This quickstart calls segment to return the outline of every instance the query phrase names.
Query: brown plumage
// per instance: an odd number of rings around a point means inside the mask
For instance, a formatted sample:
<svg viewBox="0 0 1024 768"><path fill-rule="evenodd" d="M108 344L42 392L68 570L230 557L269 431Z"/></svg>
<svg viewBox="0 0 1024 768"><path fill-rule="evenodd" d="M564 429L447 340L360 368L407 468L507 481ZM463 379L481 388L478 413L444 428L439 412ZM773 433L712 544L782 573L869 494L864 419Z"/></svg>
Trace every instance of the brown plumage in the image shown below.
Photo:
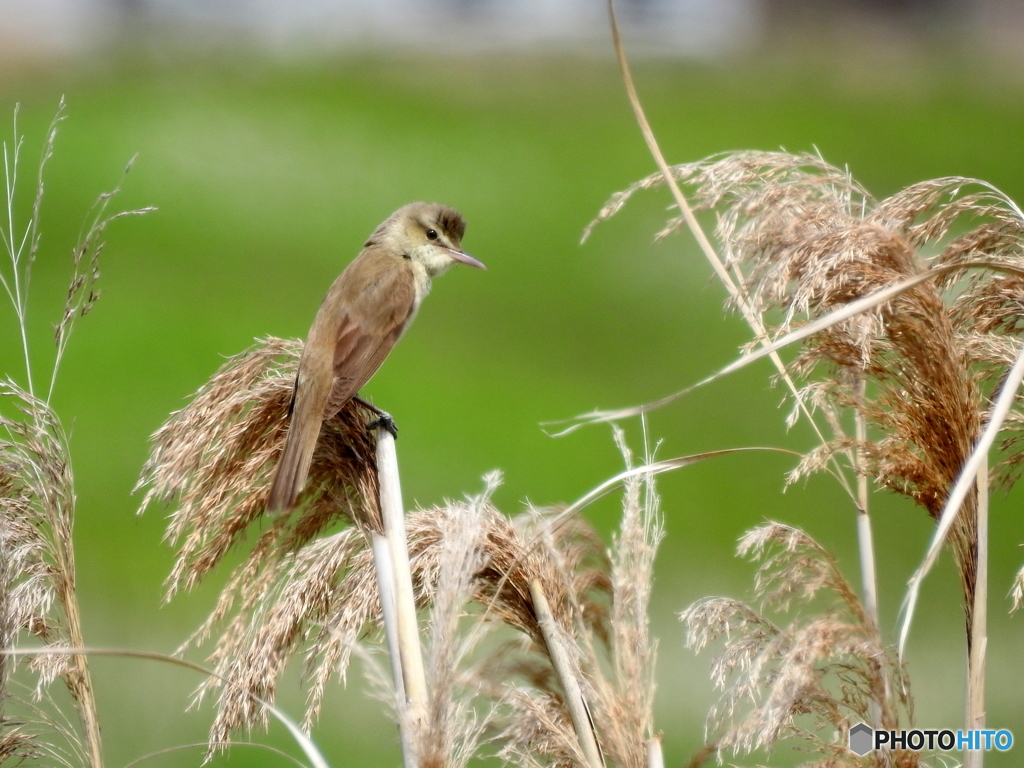
<svg viewBox="0 0 1024 768"><path fill-rule="evenodd" d="M432 279L457 262L483 268L483 264L460 249L466 224L456 210L439 204L412 203L396 211L374 231L361 252L334 282L321 305L304 346L295 383L289 428L268 499L268 512L293 507L304 485L322 422L337 413L375 373L413 319L421 302L429 291Z"/></svg>

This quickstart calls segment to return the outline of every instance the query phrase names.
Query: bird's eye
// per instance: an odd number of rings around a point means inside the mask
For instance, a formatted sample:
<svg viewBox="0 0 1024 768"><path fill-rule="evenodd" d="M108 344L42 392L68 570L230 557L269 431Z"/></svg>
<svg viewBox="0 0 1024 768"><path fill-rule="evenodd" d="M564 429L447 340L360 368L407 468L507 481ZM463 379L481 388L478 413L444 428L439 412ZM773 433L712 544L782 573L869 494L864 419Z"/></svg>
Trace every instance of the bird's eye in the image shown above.
<svg viewBox="0 0 1024 768"><path fill-rule="evenodd" d="M428 229L426 232L426 236L431 240L436 240L438 237L438 233L433 229Z"/></svg>

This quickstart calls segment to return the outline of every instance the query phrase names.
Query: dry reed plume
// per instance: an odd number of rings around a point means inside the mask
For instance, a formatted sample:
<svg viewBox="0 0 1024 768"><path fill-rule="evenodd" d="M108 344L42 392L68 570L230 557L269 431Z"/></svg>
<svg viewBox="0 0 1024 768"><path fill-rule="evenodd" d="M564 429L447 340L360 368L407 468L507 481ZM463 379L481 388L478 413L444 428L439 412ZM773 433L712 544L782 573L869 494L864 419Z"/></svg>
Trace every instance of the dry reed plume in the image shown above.
<svg viewBox="0 0 1024 768"><path fill-rule="evenodd" d="M932 271L934 278L901 292L890 301L818 332L805 341L788 372L805 382L796 397L824 418L833 435L801 462L790 479L827 467L834 458L847 456L853 470L873 477L880 485L910 497L936 518L986 422L994 391L1017 356L1019 345L1019 291L1024 282L1024 218L1011 200L981 181L951 177L917 184L877 202L845 172L828 165L819 156L769 152L739 152L672 168L673 177L692 186L696 209L716 211L716 232L729 268L742 277L742 299L763 316L780 318L767 332L771 341L889 285ZM968 628L971 624L976 566L977 493L971 492L960 511L950 541L964 589ZM1021 461L1020 409L1003 425L1003 454L992 470L1007 486L1018 478ZM601 212L599 220L612 216L636 191L664 183L656 174L617 194ZM848 413L866 422L868 434L857 440ZM681 228L682 218L672 218L660 236Z"/></svg>
<svg viewBox="0 0 1024 768"><path fill-rule="evenodd" d="M0 656L0 706L15 702L26 714L20 718L0 717L0 760L44 757L59 765L101 767L103 760L93 689L86 656L65 654L59 650L85 647L77 598L75 557L72 539L76 500L68 437L50 402L66 348L76 322L91 311L100 294L96 286L106 226L119 217L147 212L151 208L108 215L107 207L120 188L100 196L86 220L82 237L71 253L72 276L61 317L55 325L56 352L45 396L37 392L26 322L32 265L39 253L44 168L53 151L64 105L62 101L42 149L31 213L25 225L16 224L16 187L22 140L18 134L16 108L13 145L4 142L5 186L8 215L0 225L0 234L10 267L0 269L0 281L16 315L24 363L24 380L20 383L10 374L0 384L0 645L11 650L22 636L33 637L48 653L36 656L29 666L38 678L30 701L12 692L13 661ZM57 678L63 680L81 719L80 730L61 714L46 690Z"/></svg>
<svg viewBox="0 0 1024 768"><path fill-rule="evenodd" d="M573 524L579 531L574 537L585 548L570 547L551 537L551 529L542 518L531 521L537 532L524 537L539 544L516 560L523 563L531 554L541 569L555 565L561 579L572 576L575 586L564 591L566 610L556 611L562 642L570 649L603 763L639 768L647 764L647 746L656 736L653 723L654 667L657 643L650 637L648 612L653 576L653 558L662 535L659 501L650 475L637 474L625 479L621 525L607 562L596 547L592 532L579 521ZM588 766L566 708L564 684L552 670L547 637L539 643L527 618L535 612L528 601L508 601L506 622L525 630L532 640L515 653L498 652L489 662L489 686L517 675L523 682L504 684L499 756L510 763L525 766ZM632 466L632 457L618 429L615 436L628 466ZM608 596L610 609L603 600L580 600L588 594ZM513 617L523 608L531 611L520 620Z"/></svg>
<svg viewBox="0 0 1024 768"><path fill-rule="evenodd" d="M652 731L653 643L647 631L647 615L653 554L661 535L657 499L649 478L636 473L628 479L622 530L609 563L599 540L583 519L535 510L513 522L489 502L499 478L491 476L482 496L408 514L408 549L416 602L428 615L425 656L429 695L412 744L419 766L463 765L475 754L487 727L504 758L521 765L595 765L580 745L579 723L571 718L575 694L593 722L585 734L617 765L642 767ZM308 682L307 728L317 719L325 688L335 676L343 678L356 643L374 642L382 619L371 537L379 527L373 439L365 426L372 416L353 403L327 423L317 447L309 490L297 510L267 519L263 513L273 465L283 443L291 383L300 350L299 343L268 339L228 361L153 437L153 451L140 483L150 486L142 508L155 501L176 502L166 537L180 549L168 583L168 596L199 583L258 520L266 527L230 578L212 614L189 642L200 643L221 627L213 654L217 675L202 685L197 696L217 695L217 712L210 736L211 750L225 746L239 729L268 724L262 701L273 701L278 680L291 658L304 655ZM520 633L521 641L505 643L482 664L468 662L483 633L502 624ZM567 666L552 666L555 650L570 660ZM329 528L340 520L356 523L332 533ZM548 605L555 629L542 625ZM392 697L397 717L403 717L401 703ZM478 605L465 620L467 603ZM524 684L506 683L516 675Z"/></svg>
<svg viewBox="0 0 1024 768"><path fill-rule="evenodd" d="M757 589L768 601L788 605L794 587L813 597L826 585L839 599L840 611L826 606L810 624L782 629L736 601L707 601L687 610L691 644L701 648L714 635L735 633L713 673L726 707L710 719L721 740L711 741L690 765L729 751L747 753L791 736L808 738L820 764L915 764L916 755L881 753L858 761L852 753L804 730L796 716L810 715L810 728L832 727L842 743L852 715L877 727L890 728L900 707L911 716L908 685L881 646L868 480L912 498L938 523L929 549L908 585L899 635L902 652L920 587L943 543L949 543L962 581L968 654L966 728L984 728L988 582L988 492L990 472L1009 488L1020 474L1021 381L1024 377L1019 293L1024 275L1024 214L1011 199L984 181L955 177L919 183L877 202L848 174L810 154L740 151L672 167L665 160L638 98L611 2L612 35L626 90L643 137L660 171L612 197L591 226L615 214L638 190L667 184L678 211L658 236L688 227L755 336L741 358L701 384L768 356L795 400L790 424L804 416L821 442L790 475L789 481L825 468L835 476L855 506L864 606L846 585L830 557L805 534L773 524L746 535L740 551L760 553L768 542L783 543L784 552L760 571ZM612 421L665 405L685 394L688 389L648 405L581 416L580 422ZM791 582L766 595L763 577L774 561ZM700 210L716 212L717 250L694 215ZM1024 568L1011 589L1016 609L1024 597ZM964 765L981 768L984 753L968 749ZM779 350L800 343L793 363L783 363ZM750 713L738 715L737 703L749 699ZM1001 455L994 457L997 436L1002 436ZM690 186L693 205L679 184Z"/></svg>
<svg viewBox="0 0 1024 768"><path fill-rule="evenodd" d="M771 748L781 740L795 737L809 741L820 765L916 765L917 753L874 754L859 759L843 747L849 726L859 720L887 728L912 715L907 680L879 641L866 477L915 501L937 522L994 413L996 399L1014 398L1008 418L993 423L1000 431L1002 454L990 460L992 475L1008 487L1020 476L1022 395L1002 390L1007 377L1020 366L1020 290L1024 285L1024 216L1012 200L982 181L956 177L923 182L877 202L847 174L814 155L742 151L664 169L612 197L594 223L612 216L639 190L677 181L690 187L695 210L714 211L721 259L717 270L758 337L725 373L797 340L801 346L791 364L775 363L797 401L789 420L809 417L822 441L790 474L789 482L824 468L837 475L856 503L867 608L863 607L826 553L804 534L775 524L754 531L742 540L741 552L760 554L769 542L783 545L784 553L762 566L756 590L769 606L788 607L790 589L802 589L808 599L827 587L839 600L806 623L780 628L742 603L711 599L687 609L691 645L700 649L716 636L730 637L712 672L715 685L724 691L723 704L708 720L715 735L703 757ZM973 484L955 515L948 540L961 577L969 652L968 725L983 727L986 576L977 581L986 557L987 496ZM680 190L673 190L682 213L668 221L659 238L696 222ZM621 418L674 400L674 395L650 406L591 415L590 420ZM779 590L766 592L766 575L777 565ZM1024 597L1024 569L1014 584L1015 606ZM695 231L713 263L719 258L699 228ZM624 70L641 124L656 149ZM837 740L822 739L814 730L830 726ZM858 476L858 492L842 477L846 471ZM967 764L980 765L980 754L970 753Z"/></svg>
<svg viewBox="0 0 1024 768"><path fill-rule="evenodd" d="M215 629L224 624L212 657L217 674L233 683L226 687L220 678L211 678L200 688L200 697L219 690L218 715L211 733L211 742L226 742L234 729L267 721L267 712L255 698L272 701L278 676L305 641L315 638L318 650L309 659L323 659L314 672L309 717L315 716L325 683L337 666L343 673L354 636L368 620L375 593L372 567L367 571L352 565L367 553L364 531L380 529L373 441L365 426L374 416L353 401L325 423L299 507L272 517L264 515L274 464L283 447L292 387L302 343L268 338L228 360L183 410L176 412L153 437L153 450L138 486L149 485L139 512L154 502L177 501L164 538L178 547L175 565L167 581L167 597L195 587L258 524L264 525L244 561L234 569L212 613L184 646L205 641ZM319 537L342 520L356 524L331 536ZM347 569L357 575L343 581Z"/></svg>
<svg viewBox="0 0 1024 768"><path fill-rule="evenodd" d="M912 719L912 700L904 670L890 649L885 648L861 602L829 553L801 530L771 522L749 531L740 541L739 554L761 562L755 578L754 594L766 608L784 614L796 604L815 603L814 613L781 627L759 610L729 598L707 598L692 605L680 615L687 628L687 644L697 652L722 639L724 647L711 665L711 680L723 697L708 715L707 735L720 760L725 753L748 754L760 749L769 752L786 741L795 740L816 757L801 764L807 768L876 767L909 768L920 765L920 754L912 751L873 752L861 758L846 749L849 728L859 722L872 722L885 729L905 728Z"/></svg>

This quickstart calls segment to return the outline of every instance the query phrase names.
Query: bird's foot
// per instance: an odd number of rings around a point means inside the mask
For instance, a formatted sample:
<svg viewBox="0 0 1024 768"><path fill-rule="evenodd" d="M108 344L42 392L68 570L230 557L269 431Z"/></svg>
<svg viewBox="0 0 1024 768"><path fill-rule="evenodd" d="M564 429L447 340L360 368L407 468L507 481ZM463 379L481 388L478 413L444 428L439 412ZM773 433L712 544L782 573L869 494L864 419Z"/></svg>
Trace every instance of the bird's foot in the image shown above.
<svg viewBox="0 0 1024 768"><path fill-rule="evenodd" d="M367 425L367 429L372 430L379 428L384 428L391 434L394 439L397 439L398 433L397 425L391 415L383 411L378 411L379 415L376 419Z"/></svg>
<svg viewBox="0 0 1024 768"><path fill-rule="evenodd" d="M398 436L398 428L393 418L390 414L368 402L359 396L355 396L354 399L358 404L377 415L377 418L367 425L367 429L372 431L380 427L385 428L396 440Z"/></svg>

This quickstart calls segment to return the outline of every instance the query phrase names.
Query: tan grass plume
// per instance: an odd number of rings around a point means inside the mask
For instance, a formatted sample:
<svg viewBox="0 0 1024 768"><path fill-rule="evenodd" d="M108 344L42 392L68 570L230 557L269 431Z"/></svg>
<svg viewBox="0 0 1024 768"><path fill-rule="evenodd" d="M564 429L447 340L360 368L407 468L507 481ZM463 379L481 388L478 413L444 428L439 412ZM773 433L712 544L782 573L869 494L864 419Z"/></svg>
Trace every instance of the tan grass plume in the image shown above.
<svg viewBox="0 0 1024 768"><path fill-rule="evenodd" d="M726 754L747 755L757 750L769 751L788 744L816 755L803 765L818 768L882 768L888 766L911 768L920 764L919 752L894 751L891 764L881 751L858 757L846 748L849 727L859 722L877 722L884 729L909 728L913 715L909 684L899 660L885 647L856 594L840 572L834 558L803 531L771 521L748 532L740 541L739 554L760 562L755 579L754 594L771 612L787 613L796 605L815 604L815 611L784 626L774 623L767 614L730 598L707 598L693 604L680 615L687 628L687 645L698 652L717 640L723 647L711 666L712 683L723 695L709 713L706 732L712 747L706 751L722 760Z"/></svg>
<svg viewBox="0 0 1024 768"><path fill-rule="evenodd" d="M936 277L905 290L883 305L818 332L804 343L789 371L805 382L797 396L824 416L833 436L805 458L790 479L827 467L832 460L855 449L865 462L853 471L865 471L881 485L912 498L935 519L984 427L994 389L1017 355L1021 333L1017 288L1024 284L1024 218L1010 199L982 181L955 177L919 183L878 202L848 174L815 155L749 151L722 155L671 168L674 178L691 186L697 209L715 211L717 236L732 272L741 275L748 299L761 315L779 318L769 332L773 339L889 285L936 268ZM976 565L976 493L971 493L961 508L950 539L963 586L968 629L971 625ZM994 475L1010 485L1020 473L1020 407L1005 425L1002 457L993 466ZM661 174L650 176L612 198L597 219L613 216L636 191L664 183ZM869 426L866 440L858 441L849 433L844 413L857 412ZM684 221L673 217L660 235L679 229Z"/></svg>

